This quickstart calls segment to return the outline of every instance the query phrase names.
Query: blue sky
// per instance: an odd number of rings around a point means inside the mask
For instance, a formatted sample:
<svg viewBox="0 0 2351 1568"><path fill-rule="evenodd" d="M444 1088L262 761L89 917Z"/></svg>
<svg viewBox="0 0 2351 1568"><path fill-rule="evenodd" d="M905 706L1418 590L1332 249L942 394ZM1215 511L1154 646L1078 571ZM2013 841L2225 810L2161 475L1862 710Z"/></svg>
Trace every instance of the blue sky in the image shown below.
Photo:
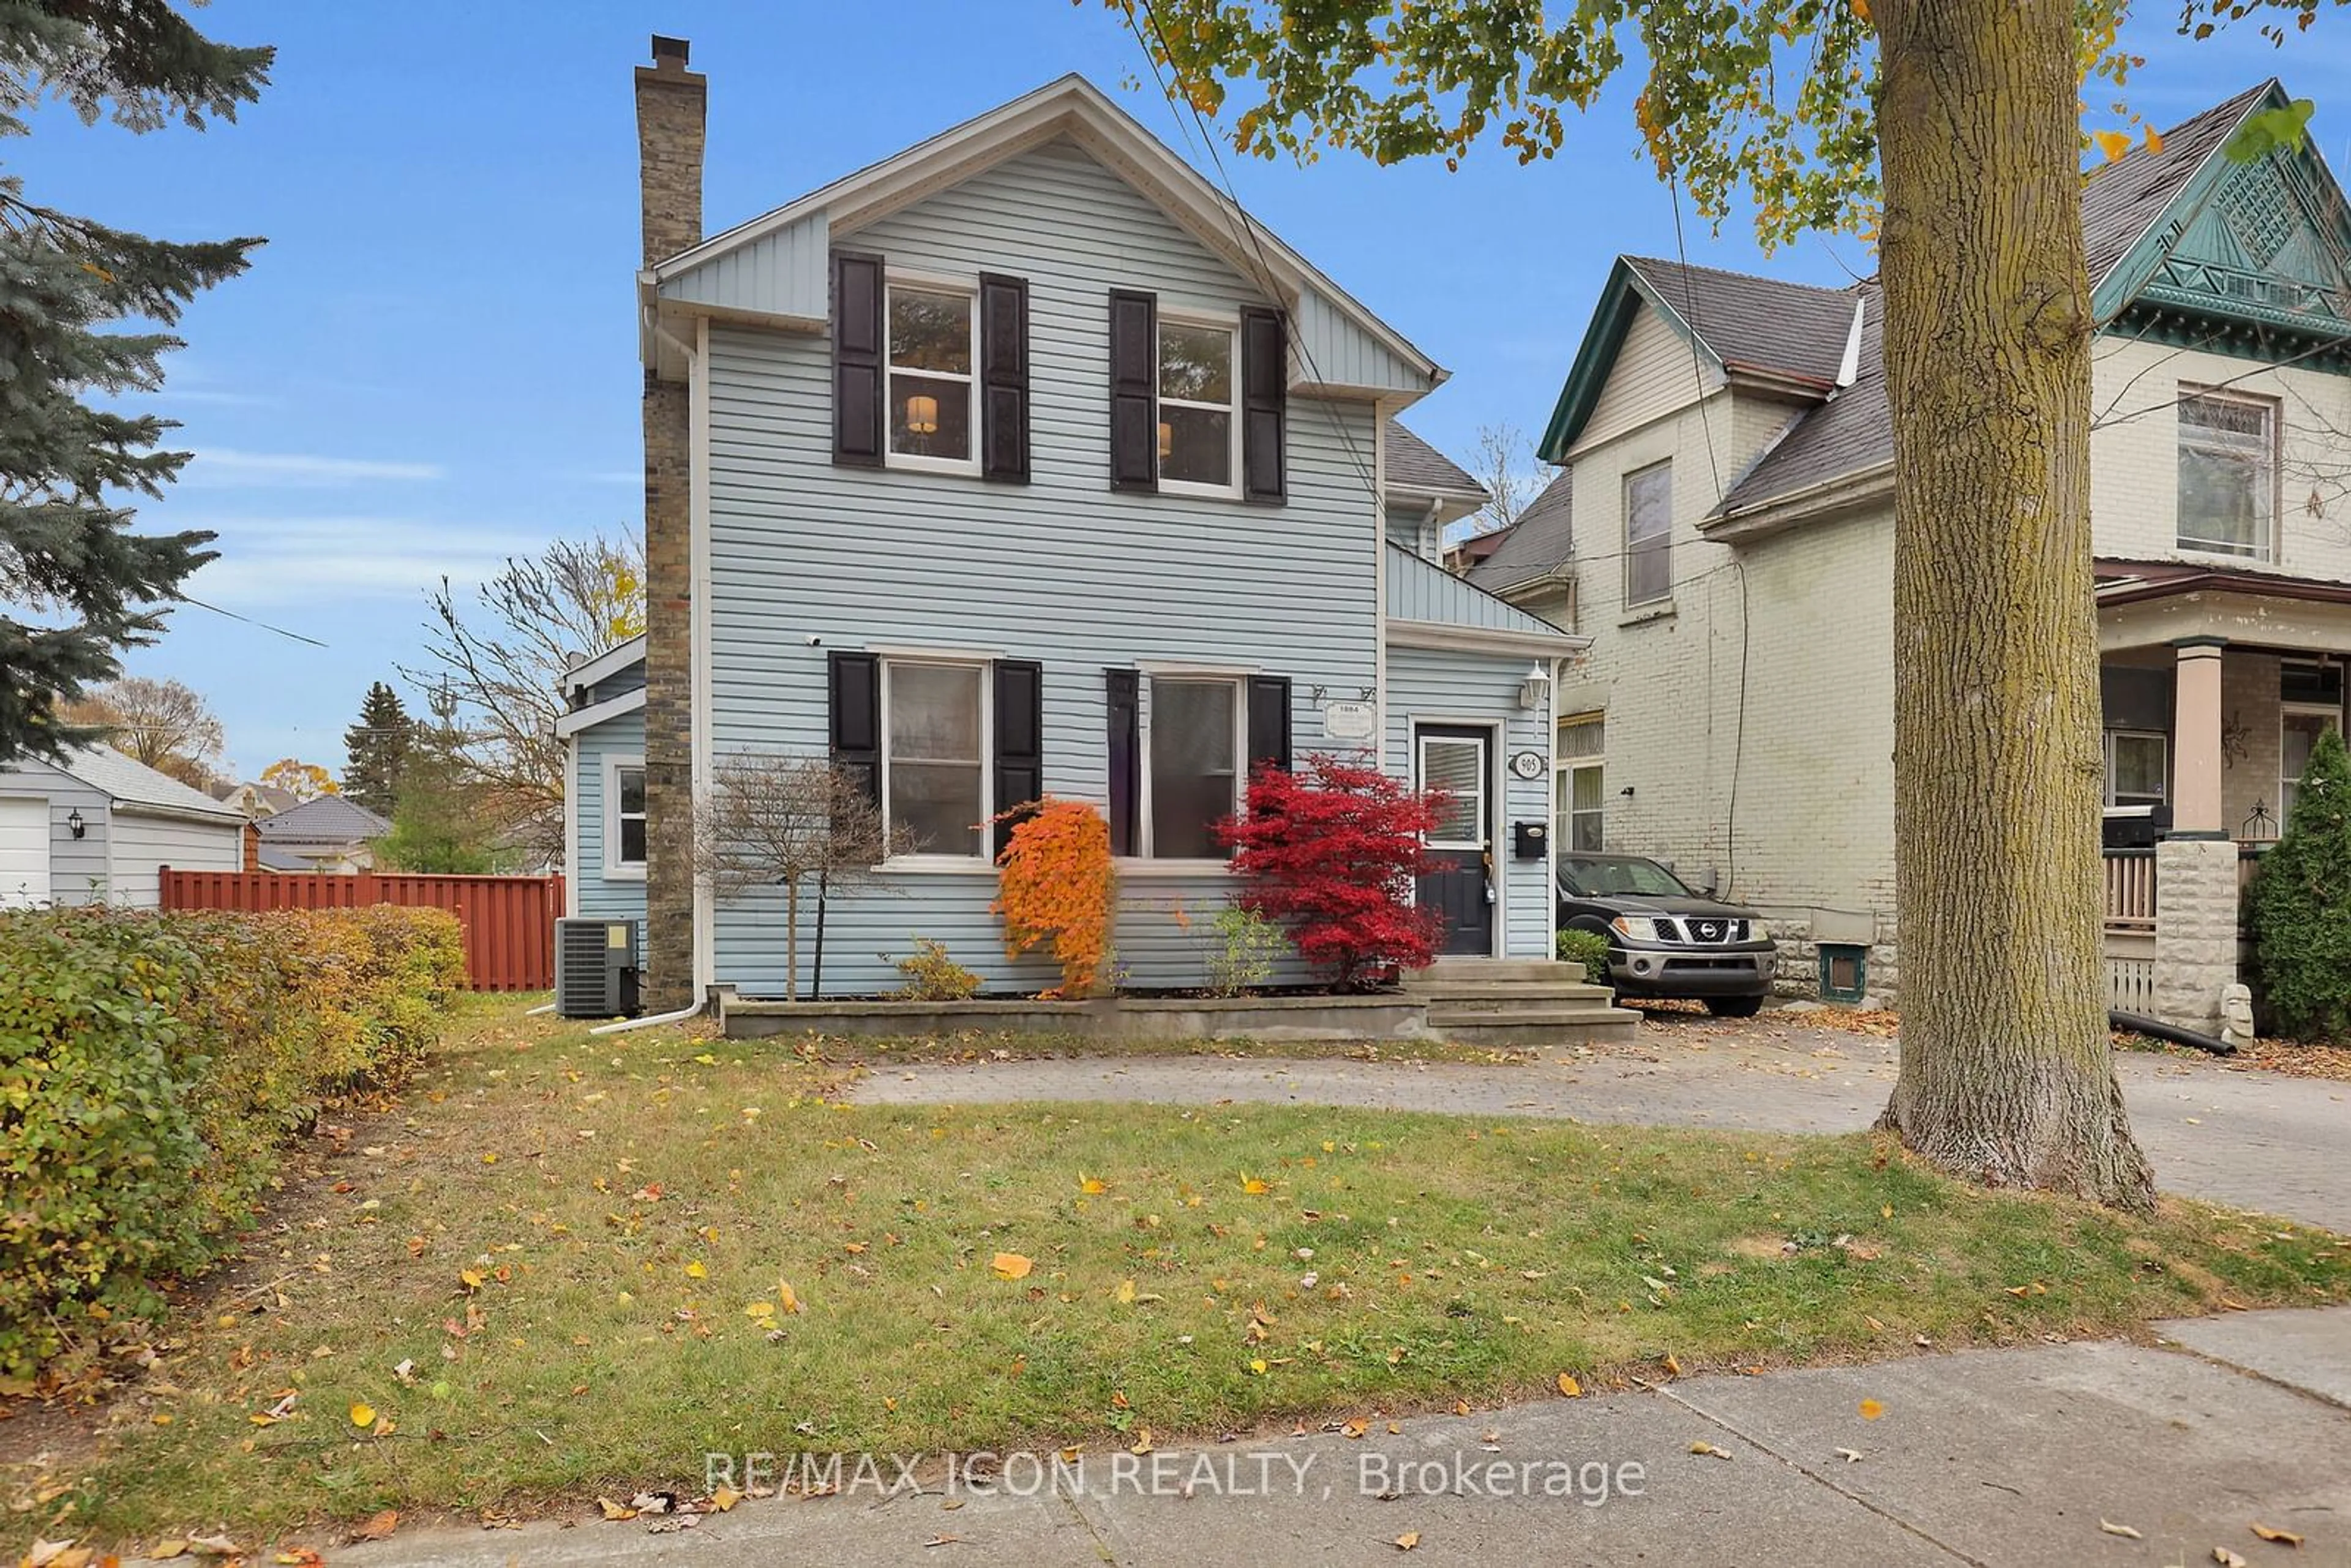
<svg viewBox="0 0 2351 1568"><path fill-rule="evenodd" d="M1111 90L1180 151L1183 131L1116 15L1090 0L895 0L887 5L703 3L217 0L195 15L216 37L278 46L275 86L235 125L133 136L47 110L8 156L35 199L176 238L267 235L254 267L192 308L161 404L199 458L148 523L217 530L223 557L189 584L197 598L325 642L319 649L200 609L180 609L162 643L130 656L132 673L180 677L208 695L225 721L232 760L246 777L285 754L341 767L341 737L368 684L416 659L426 590L444 573L465 583L553 538L636 528L641 505L632 279L639 257L631 76L654 30L686 36L712 84L705 214L714 232L1074 68ZM1454 371L1409 423L1459 457L1486 423L1542 424L1613 256L1675 252L1673 204L1636 150L1626 90L1576 126L1561 158L1524 168L1489 148L1453 175L1434 163L1382 170L1347 154L1301 166L1226 158L1244 204ZM2335 16L2280 54L2247 32L2196 46L2173 37L2168 0L2144 0L2136 42L2149 60L2129 97L2148 120L2168 125L2276 70L2295 93L2322 95L2314 131L2341 170L2346 116L2323 95L2351 59ZM1874 265L1857 241L1807 241L1766 261L1738 225L1687 231L1692 259L1834 285Z"/></svg>

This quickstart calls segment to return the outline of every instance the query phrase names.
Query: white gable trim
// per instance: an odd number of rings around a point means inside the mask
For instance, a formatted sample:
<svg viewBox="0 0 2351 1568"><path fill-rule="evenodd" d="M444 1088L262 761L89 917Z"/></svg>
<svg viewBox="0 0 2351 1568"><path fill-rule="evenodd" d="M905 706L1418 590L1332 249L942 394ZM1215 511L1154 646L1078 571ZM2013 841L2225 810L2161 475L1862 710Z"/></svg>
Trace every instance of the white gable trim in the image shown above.
<svg viewBox="0 0 2351 1568"><path fill-rule="evenodd" d="M642 276L648 298L685 275L806 218L822 214L838 237L1065 133L1158 204L1211 250L1295 306L1301 293L1311 291L1435 386L1447 379L1443 369L1249 215L1084 78L1072 74L655 264Z"/></svg>
<svg viewBox="0 0 2351 1568"><path fill-rule="evenodd" d="M646 636L642 633L601 653L589 658L567 670L559 679L559 689L566 693L588 688L643 661L646 655Z"/></svg>
<svg viewBox="0 0 2351 1568"><path fill-rule="evenodd" d="M556 718L553 733L559 738L567 738L610 719L643 709L645 700L645 688L639 687L604 701L568 712Z"/></svg>

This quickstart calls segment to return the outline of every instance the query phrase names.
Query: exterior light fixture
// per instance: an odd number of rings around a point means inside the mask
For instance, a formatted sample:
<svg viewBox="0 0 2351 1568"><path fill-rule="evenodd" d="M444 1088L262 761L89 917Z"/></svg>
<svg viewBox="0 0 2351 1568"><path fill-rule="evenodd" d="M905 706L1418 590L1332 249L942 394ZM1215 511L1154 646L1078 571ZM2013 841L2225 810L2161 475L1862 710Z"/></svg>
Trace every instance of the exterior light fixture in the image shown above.
<svg viewBox="0 0 2351 1568"><path fill-rule="evenodd" d="M86 834L87 823L77 807L69 812L66 821L66 824L73 840L82 840Z"/></svg>
<svg viewBox="0 0 2351 1568"><path fill-rule="evenodd" d="M1530 712L1543 712L1549 707L1551 697L1551 681L1545 665L1538 660L1531 667L1519 688L1519 704L1521 709Z"/></svg>
<svg viewBox="0 0 2351 1568"><path fill-rule="evenodd" d="M938 406L936 398L930 395L917 394L908 397L906 403L906 424L909 432L916 435L926 436L935 434L938 428Z"/></svg>

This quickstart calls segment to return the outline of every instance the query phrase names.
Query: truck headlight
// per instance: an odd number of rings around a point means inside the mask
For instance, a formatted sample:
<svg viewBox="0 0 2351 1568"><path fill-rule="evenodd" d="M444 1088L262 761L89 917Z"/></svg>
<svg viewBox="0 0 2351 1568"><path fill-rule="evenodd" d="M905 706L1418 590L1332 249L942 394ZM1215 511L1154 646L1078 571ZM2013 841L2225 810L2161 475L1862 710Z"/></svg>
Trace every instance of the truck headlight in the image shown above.
<svg viewBox="0 0 2351 1568"><path fill-rule="evenodd" d="M1611 922L1612 928L1623 936L1634 941L1651 942L1657 940L1656 925L1652 918L1620 915Z"/></svg>

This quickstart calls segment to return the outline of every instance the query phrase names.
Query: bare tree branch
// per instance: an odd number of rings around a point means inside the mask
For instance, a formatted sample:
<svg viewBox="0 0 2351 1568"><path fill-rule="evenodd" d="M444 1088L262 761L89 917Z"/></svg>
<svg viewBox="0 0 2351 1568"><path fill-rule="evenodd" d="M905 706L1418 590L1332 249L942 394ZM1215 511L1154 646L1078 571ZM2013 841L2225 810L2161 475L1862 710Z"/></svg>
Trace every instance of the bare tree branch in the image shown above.
<svg viewBox="0 0 2351 1568"><path fill-rule="evenodd" d="M880 862L914 846L912 834L890 831L863 777L820 756L745 753L720 759L695 812L694 848L695 869L720 898L733 899L761 887L781 886L787 900L787 998L798 999L799 909L803 888L813 883L822 899L880 885Z"/></svg>
<svg viewBox="0 0 2351 1568"><path fill-rule="evenodd" d="M1472 474L1488 493L1489 500L1468 520L1468 534L1473 537L1512 526L1543 487L1539 461L1532 443L1515 426L1507 422L1480 427Z"/></svg>
<svg viewBox="0 0 2351 1568"><path fill-rule="evenodd" d="M563 841L564 748L552 731L562 708L557 681L574 664L644 631L643 561L641 545L600 535L584 542L558 542L536 559L510 559L502 571L477 589L467 605L446 578L430 596L423 667L400 666L400 674L426 691L449 736L447 747L483 810L505 836L537 855L559 860Z"/></svg>

